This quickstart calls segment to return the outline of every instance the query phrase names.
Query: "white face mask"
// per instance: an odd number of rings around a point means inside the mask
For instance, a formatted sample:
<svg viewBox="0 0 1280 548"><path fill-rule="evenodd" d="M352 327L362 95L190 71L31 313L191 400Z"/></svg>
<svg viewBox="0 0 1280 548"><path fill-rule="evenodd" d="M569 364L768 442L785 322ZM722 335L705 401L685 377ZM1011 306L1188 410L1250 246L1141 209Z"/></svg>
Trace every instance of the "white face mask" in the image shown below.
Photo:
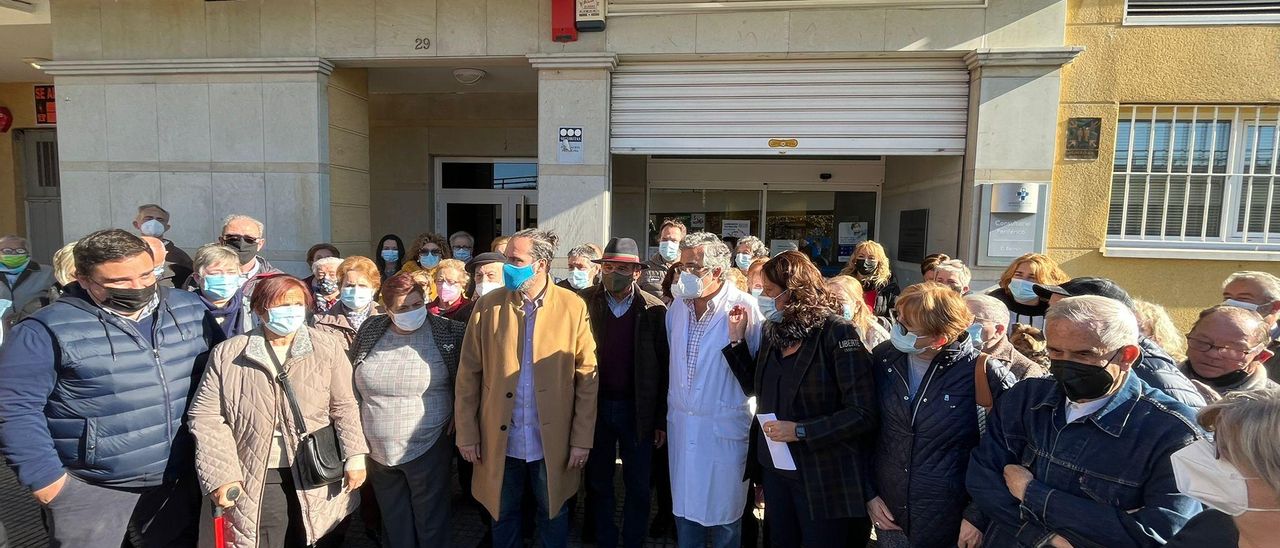
<svg viewBox="0 0 1280 548"><path fill-rule="evenodd" d="M160 237L165 233L165 228L162 222L155 219L150 219L140 225L140 230L143 236Z"/></svg>
<svg viewBox="0 0 1280 548"><path fill-rule="evenodd" d="M688 299L695 299L701 297L705 288L702 279L696 275L688 272L681 272L677 283L673 284L671 288L673 295L679 298Z"/></svg>
<svg viewBox="0 0 1280 548"><path fill-rule="evenodd" d="M475 289L477 297L485 295L497 289L504 287L504 284L491 282L482 282L477 284Z"/></svg>
<svg viewBox="0 0 1280 548"><path fill-rule="evenodd" d="M369 287L357 286L351 287L344 287L340 292L340 300L349 310L362 310L373 300L373 289Z"/></svg>
<svg viewBox="0 0 1280 548"><path fill-rule="evenodd" d="M1258 305L1234 299L1227 299L1221 304L1223 305L1256 312L1262 314L1258 309L1264 305Z"/></svg>
<svg viewBox="0 0 1280 548"><path fill-rule="evenodd" d="M428 313L424 305L406 312L398 313L389 313L390 318L397 328L405 332L415 331L421 327L426 321Z"/></svg>
<svg viewBox="0 0 1280 548"><path fill-rule="evenodd" d="M1235 466L1225 460L1217 458L1214 443L1206 439L1200 439L1171 455L1171 463L1179 492L1195 499L1212 508L1232 516L1238 516L1248 511L1280 511L1280 508L1270 509L1252 508L1248 507L1248 492L1246 479Z"/></svg>

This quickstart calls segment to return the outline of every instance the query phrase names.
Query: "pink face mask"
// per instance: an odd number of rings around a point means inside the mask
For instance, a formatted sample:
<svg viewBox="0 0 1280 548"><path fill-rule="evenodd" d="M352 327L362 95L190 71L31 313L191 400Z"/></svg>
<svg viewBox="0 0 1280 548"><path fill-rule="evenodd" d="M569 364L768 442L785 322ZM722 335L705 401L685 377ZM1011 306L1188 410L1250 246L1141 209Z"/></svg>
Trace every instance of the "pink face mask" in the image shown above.
<svg viewBox="0 0 1280 548"><path fill-rule="evenodd" d="M441 301L447 303L451 303L455 301L460 297L461 291L460 285L447 281L438 283L437 286L438 293Z"/></svg>

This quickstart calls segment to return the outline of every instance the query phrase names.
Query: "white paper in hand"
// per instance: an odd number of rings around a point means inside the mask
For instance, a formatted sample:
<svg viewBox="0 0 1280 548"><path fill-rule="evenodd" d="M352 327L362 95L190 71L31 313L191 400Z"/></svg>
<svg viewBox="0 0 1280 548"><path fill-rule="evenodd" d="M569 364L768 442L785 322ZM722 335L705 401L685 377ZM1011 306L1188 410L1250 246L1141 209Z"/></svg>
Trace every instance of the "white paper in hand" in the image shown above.
<svg viewBox="0 0 1280 548"><path fill-rule="evenodd" d="M793 471L796 470L796 466L788 446L786 442L780 442L772 440L765 436L773 464L776 469ZM778 420L775 413L756 414L762 429L764 424Z"/></svg>
<svg viewBox="0 0 1280 548"><path fill-rule="evenodd" d="M12 301L5 299L0 299L0 319L4 318L12 306ZM3 341L3 329L0 329L0 343L4 342Z"/></svg>

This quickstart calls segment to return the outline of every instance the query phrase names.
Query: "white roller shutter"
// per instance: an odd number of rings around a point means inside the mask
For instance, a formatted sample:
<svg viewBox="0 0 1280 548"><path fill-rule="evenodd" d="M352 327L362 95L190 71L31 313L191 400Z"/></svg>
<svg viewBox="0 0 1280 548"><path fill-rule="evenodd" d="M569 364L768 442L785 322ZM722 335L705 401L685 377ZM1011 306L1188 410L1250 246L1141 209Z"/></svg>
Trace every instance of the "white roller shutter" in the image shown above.
<svg viewBox="0 0 1280 548"><path fill-rule="evenodd" d="M800 60L666 62L621 63L613 74L611 104L611 148L614 153L724 155L762 154L815 155L958 155L964 152L967 123L969 72L959 58L920 59Z"/></svg>

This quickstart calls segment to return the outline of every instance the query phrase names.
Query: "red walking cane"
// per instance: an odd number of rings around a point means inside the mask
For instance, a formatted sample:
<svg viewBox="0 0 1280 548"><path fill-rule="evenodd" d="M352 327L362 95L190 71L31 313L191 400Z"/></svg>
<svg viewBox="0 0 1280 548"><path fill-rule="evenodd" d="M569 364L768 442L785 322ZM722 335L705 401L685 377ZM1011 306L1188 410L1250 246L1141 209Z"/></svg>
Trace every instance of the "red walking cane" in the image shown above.
<svg viewBox="0 0 1280 548"><path fill-rule="evenodd" d="M213 509L214 545L215 548L227 548L226 535L226 525L223 508L215 504ZM240 488L232 486L226 494L226 498L230 501L234 503L240 495Z"/></svg>

